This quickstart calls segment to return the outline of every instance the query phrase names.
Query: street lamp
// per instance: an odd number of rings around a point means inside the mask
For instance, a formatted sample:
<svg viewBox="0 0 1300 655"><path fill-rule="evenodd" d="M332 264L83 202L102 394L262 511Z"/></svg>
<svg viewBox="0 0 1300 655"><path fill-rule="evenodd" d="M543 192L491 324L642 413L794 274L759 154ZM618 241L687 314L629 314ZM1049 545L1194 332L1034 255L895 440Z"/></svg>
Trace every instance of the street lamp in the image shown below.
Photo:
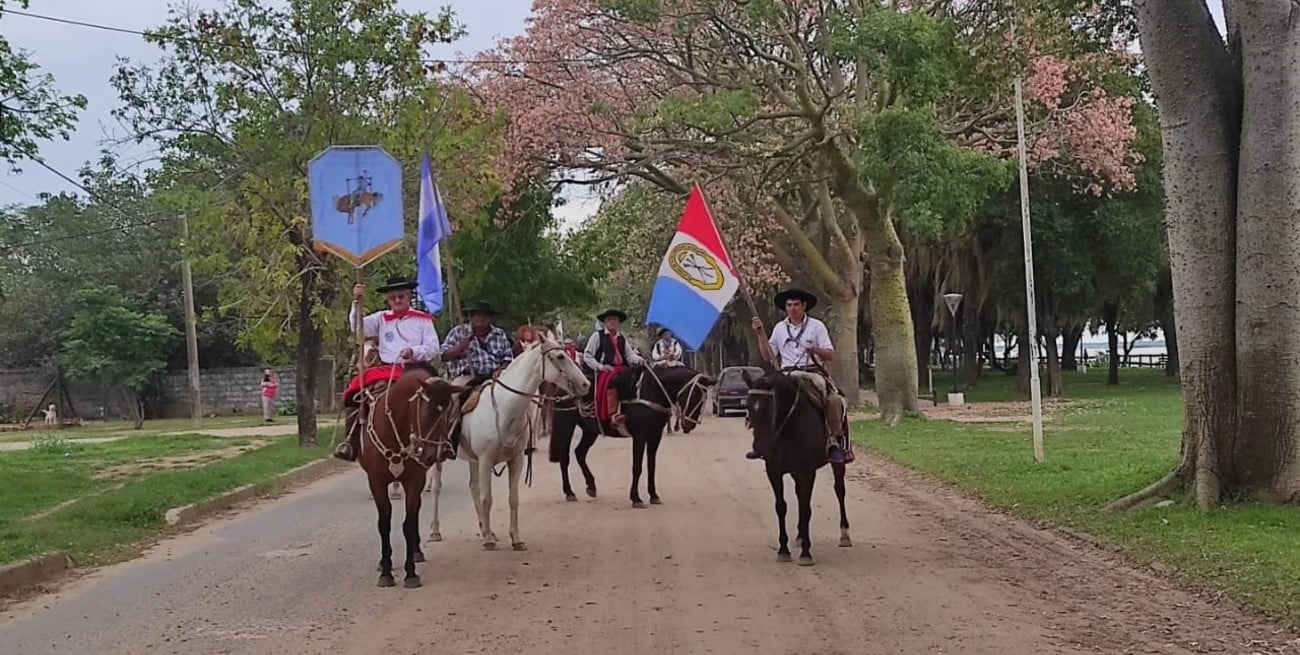
<svg viewBox="0 0 1300 655"><path fill-rule="evenodd" d="M952 362L952 371L951 369L952 380L950 393L956 394L959 391L957 383L957 359L956 352L954 348L957 336L956 323L956 317L958 309L963 299L963 295L959 293L947 293L942 296L945 303L950 312L951 318L949 326L948 352L951 356Z"/></svg>

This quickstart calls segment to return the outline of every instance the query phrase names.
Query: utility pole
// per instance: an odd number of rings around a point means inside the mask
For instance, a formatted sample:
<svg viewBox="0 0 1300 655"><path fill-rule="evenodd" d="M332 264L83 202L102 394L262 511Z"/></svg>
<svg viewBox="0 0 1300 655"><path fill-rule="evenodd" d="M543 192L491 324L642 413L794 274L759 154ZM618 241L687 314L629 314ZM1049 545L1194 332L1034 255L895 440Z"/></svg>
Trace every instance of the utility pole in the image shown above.
<svg viewBox="0 0 1300 655"><path fill-rule="evenodd" d="M1035 291L1027 166L1027 152L1024 125L1022 79L1018 74L1015 80L1015 93L1018 145L1020 196L1026 291L1028 342L1020 347L1028 348L1032 415L1033 445L1035 461L1040 464L1044 462L1043 422L1037 336Z"/></svg>
<svg viewBox="0 0 1300 655"><path fill-rule="evenodd" d="M182 262L181 260L183 282L188 371L191 411L191 417L195 428L202 427L202 407L200 391L200 375L197 338L197 321L194 300L193 282L189 250L189 232L186 214L181 214L180 218Z"/></svg>

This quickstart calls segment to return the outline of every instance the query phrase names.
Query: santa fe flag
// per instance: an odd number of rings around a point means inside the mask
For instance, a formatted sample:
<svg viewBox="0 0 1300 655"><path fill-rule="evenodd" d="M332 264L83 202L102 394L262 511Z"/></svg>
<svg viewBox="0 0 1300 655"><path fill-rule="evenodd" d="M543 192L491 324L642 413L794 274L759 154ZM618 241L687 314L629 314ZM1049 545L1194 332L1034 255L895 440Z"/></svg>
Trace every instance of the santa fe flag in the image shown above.
<svg viewBox="0 0 1300 655"><path fill-rule="evenodd" d="M649 304L647 323L668 328L683 343L693 350L700 350L722 311L739 289L740 283L715 222L711 216L700 189L697 185L691 192L675 235L662 262Z"/></svg>

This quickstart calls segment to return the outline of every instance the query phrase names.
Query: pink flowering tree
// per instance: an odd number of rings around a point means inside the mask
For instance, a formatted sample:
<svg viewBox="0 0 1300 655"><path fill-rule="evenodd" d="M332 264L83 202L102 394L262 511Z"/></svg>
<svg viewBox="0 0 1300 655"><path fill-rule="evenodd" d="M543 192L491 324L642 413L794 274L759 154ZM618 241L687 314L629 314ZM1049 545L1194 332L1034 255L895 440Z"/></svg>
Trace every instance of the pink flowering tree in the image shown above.
<svg viewBox="0 0 1300 655"><path fill-rule="evenodd" d="M937 3L900 9L872 3L813 0L537 0L526 34L503 42L469 71L474 87L507 116L510 145L498 162L503 179L519 179L545 171L584 171L584 181L608 182L641 179L680 196L695 182L704 186L732 244L742 244L742 267L764 276L758 261L770 261L822 296L834 342L841 352L856 353L860 295L870 285L870 315L877 356L876 382L883 416L890 421L916 407L917 376L899 230L935 235L972 215L986 199L1013 180L1006 158L1013 129L1008 76L1014 50L996 6ZM1066 55L1075 51L1068 33L1043 41L1068 67L1034 87L1035 164L1059 166L1095 192L1130 183L1122 163L1132 159L1120 134L1114 142L1089 127L1123 115L1124 106L1088 85L1092 72ZM857 394L857 367L853 356L836 359L831 372L853 400Z"/></svg>

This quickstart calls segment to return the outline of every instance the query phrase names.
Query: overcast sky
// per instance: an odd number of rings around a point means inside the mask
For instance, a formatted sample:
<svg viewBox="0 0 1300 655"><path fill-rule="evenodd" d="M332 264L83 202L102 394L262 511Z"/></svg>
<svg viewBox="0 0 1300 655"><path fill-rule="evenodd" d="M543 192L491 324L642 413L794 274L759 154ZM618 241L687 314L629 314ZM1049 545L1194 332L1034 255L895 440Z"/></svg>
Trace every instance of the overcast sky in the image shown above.
<svg viewBox="0 0 1300 655"><path fill-rule="evenodd" d="M0 28L15 48L26 49L43 69L53 74L63 92L84 94L90 101L71 140L41 144L41 152L50 165L75 178L77 169L88 160L96 158L104 139L120 133L109 114L118 101L109 81L118 55L140 62L154 62L162 52L143 42L139 36L66 25L17 15L5 15ZM532 0L398 0L407 10L429 10L433 6L451 6L469 33L458 43L441 47L434 56L452 58L462 54L467 56L489 47L500 37L521 33L530 10ZM168 2L161 0L32 0L29 12L138 30L158 27L165 20ZM33 202L38 192L74 191L71 185L34 164L27 163L23 175L0 172L0 205ZM596 203L586 198L577 198L563 212L568 220L589 213ZM1221 0L1210 0L1211 9L1222 26ZM219 7L220 0L191 0L197 7Z"/></svg>

